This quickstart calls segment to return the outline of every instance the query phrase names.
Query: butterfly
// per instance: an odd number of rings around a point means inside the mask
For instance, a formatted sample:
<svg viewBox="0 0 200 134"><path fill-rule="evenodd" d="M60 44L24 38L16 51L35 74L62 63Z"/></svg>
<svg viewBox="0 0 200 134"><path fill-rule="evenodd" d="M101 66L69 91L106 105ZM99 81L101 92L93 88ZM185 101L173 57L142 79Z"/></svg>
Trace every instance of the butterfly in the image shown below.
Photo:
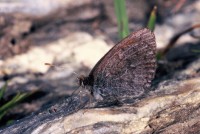
<svg viewBox="0 0 200 134"><path fill-rule="evenodd" d="M97 63L91 71L88 76L83 76L79 77L79 84L89 90L91 94L95 99L99 101L106 100L112 100L114 99L119 101L123 101L129 99L135 99L140 97L145 94L148 90L151 84L152 79L154 78L156 67L156 46L155 37L152 31L146 28L145 28L138 31L132 33L117 44L102 57Z"/></svg>

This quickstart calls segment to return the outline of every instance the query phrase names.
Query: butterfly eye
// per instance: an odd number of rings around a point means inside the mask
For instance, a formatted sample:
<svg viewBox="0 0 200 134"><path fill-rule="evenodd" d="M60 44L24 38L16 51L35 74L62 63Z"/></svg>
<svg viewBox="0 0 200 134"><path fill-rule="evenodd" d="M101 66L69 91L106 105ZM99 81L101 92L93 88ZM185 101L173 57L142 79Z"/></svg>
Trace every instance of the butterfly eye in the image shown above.
<svg viewBox="0 0 200 134"><path fill-rule="evenodd" d="M85 86L84 82L85 78L85 76L83 75L78 76L77 78L79 82L79 86Z"/></svg>

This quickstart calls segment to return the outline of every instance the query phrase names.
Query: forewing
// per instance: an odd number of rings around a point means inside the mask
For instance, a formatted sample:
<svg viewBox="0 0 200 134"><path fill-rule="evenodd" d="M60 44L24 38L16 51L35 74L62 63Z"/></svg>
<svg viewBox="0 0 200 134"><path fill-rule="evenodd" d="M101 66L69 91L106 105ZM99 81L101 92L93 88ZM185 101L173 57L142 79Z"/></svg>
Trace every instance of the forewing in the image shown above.
<svg viewBox="0 0 200 134"><path fill-rule="evenodd" d="M145 28L145 29L140 30L131 34L116 45L99 61L90 73L89 77L93 79L93 91L94 95L101 96L104 98L113 96L119 100L134 98L141 96L150 85L151 81L154 77L156 66L156 46L155 37L153 33L149 29Z"/></svg>

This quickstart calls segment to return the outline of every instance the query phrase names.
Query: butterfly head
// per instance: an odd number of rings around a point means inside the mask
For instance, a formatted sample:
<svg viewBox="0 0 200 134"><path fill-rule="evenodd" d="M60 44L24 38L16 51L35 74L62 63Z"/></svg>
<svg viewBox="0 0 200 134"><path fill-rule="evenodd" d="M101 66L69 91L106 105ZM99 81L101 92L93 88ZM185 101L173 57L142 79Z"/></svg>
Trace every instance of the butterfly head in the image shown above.
<svg viewBox="0 0 200 134"><path fill-rule="evenodd" d="M84 86L82 87L88 86L92 86L93 84L93 79L92 78L94 77L89 76L87 77L83 75L82 75L78 76L79 87L80 86Z"/></svg>
<svg viewBox="0 0 200 134"><path fill-rule="evenodd" d="M79 77L78 75L78 79L77 77L79 84L79 86L85 86L85 82L84 82L86 78L84 75L80 75Z"/></svg>

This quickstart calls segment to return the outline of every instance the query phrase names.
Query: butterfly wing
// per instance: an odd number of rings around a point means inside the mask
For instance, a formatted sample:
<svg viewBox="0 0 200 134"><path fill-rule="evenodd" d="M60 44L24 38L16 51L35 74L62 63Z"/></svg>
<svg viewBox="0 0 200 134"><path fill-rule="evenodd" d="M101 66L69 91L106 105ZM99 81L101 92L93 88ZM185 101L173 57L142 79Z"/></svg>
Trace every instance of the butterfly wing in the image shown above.
<svg viewBox="0 0 200 134"><path fill-rule="evenodd" d="M131 98L135 98L139 97L144 94L145 90L147 90L150 85L151 81L154 77L156 66L156 47L155 36L149 29L145 28L135 32L131 34L113 47L95 66L90 73L88 77L92 81L91 86L92 84L92 91L95 97L98 99L101 97L106 100L109 97L114 97L119 100L122 100Z"/></svg>

